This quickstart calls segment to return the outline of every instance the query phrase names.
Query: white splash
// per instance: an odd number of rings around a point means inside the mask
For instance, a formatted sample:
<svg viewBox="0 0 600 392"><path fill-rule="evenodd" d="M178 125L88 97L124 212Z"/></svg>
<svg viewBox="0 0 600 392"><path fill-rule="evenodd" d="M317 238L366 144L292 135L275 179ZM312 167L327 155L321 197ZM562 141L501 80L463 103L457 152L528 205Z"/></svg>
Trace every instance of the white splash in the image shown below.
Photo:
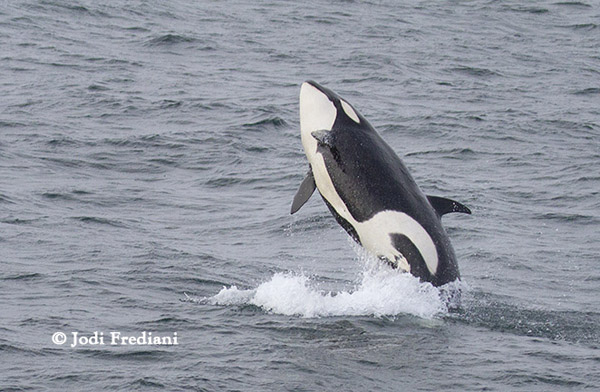
<svg viewBox="0 0 600 392"><path fill-rule="evenodd" d="M286 273L277 273L269 280L259 285L256 289L240 290L235 286L225 287L216 295L201 301L214 305L223 305L227 306L248 304L257 306L268 312L286 315L296 315L309 318L339 316L393 316L401 314L408 314L430 319L447 312L446 304L440 296L440 291L428 283L422 283L415 277L407 273L380 266L361 273L360 281L354 290L327 292L318 289L318 282L302 274Z"/></svg>

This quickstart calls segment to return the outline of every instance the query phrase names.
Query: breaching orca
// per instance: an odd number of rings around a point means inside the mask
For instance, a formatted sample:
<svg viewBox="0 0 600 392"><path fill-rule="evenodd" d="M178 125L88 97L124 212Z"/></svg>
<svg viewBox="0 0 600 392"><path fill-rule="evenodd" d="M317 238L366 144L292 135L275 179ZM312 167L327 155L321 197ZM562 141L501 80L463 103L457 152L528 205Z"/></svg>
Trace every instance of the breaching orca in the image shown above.
<svg viewBox="0 0 600 392"><path fill-rule="evenodd" d="M409 272L423 281L431 282L435 286L440 286L460 278L456 257L447 234L441 224L441 218L445 213L455 212L472 213L467 207L458 202L446 198L424 195L399 157L366 120L353 106L333 92L311 80L302 84L300 95L300 119L302 143L311 168L294 198L291 209L292 215L302 207L317 188L329 209L337 221L353 239L374 255L395 267Z"/></svg>

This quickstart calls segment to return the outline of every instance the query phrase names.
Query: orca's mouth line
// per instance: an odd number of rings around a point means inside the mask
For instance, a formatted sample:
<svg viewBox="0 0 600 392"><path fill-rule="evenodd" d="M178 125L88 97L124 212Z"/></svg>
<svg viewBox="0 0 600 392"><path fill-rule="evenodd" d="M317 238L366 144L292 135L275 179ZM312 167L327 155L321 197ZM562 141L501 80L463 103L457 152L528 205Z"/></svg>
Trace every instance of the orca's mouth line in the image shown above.
<svg viewBox="0 0 600 392"><path fill-rule="evenodd" d="M326 95L329 100L334 103L337 101L339 102L340 98L337 94L330 90L320 85L316 82L312 80L307 80L306 83L307 83L318 90L325 95Z"/></svg>

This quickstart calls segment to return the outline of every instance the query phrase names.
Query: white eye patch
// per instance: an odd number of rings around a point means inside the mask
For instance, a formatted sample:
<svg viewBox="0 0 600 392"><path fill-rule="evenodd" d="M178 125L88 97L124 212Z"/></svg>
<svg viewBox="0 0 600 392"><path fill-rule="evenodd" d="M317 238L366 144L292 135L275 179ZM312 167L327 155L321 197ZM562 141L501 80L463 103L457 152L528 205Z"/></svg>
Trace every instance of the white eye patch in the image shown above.
<svg viewBox="0 0 600 392"><path fill-rule="evenodd" d="M351 119L357 123L360 123L360 120L358 116L351 106L347 103L345 101L341 100L341 104L344 111Z"/></svg>

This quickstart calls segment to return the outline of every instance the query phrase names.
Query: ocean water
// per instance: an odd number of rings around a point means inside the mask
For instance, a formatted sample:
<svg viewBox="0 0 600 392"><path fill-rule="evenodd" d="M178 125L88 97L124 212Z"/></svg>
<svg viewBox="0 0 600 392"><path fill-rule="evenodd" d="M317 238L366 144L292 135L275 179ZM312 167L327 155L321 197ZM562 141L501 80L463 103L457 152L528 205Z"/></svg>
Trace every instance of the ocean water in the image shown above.
<svg viewBox="0 0 600 392"><path fill-rule="evenodd" d="M600 389L600 7L596 1L449 1L443 2L351 1L311 2L197 1L90 1L32 0L0 3L0 391L80 390L133 391L550 391ZM438 289L381 266L352 243L316 195L295 216L289 216L290 203L308 167L299 134L298 97L301 82L314 79L345 97L367 118L405 162L424 192L460 200L472 209L473 215L454 214L443 217L461 268L463 297L461 309L450 311ZM150 335L170 344L148 344Z"/></svg>

